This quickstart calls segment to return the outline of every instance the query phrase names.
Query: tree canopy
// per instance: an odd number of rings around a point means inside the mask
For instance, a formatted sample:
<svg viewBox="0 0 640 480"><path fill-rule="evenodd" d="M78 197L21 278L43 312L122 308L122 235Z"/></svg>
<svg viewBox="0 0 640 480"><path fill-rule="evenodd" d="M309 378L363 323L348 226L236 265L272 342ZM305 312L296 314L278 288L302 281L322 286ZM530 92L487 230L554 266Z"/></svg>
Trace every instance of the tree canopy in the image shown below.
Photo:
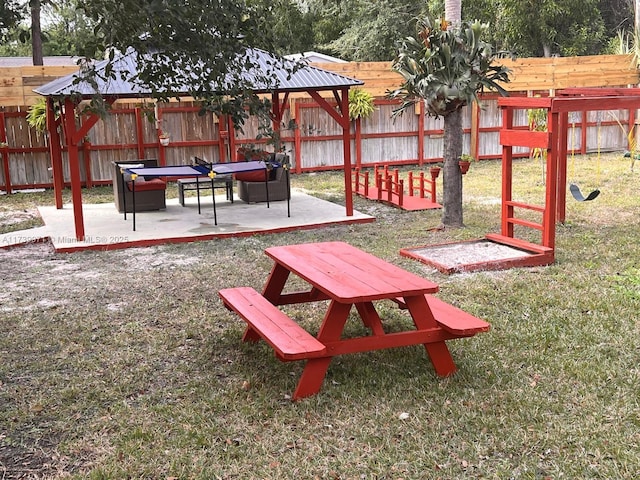
<svg viewBox="0 0 640 480"><path fill-rule="evenodd" d="M186 94L202 102L203 109L231 116L236 126L241 126L247 115L266 112L269 102L261 99L253 92L255 81L268 85L275 83L275 68L290 68L281 58L275 57L272 65L265 68L259 66L256 58L248 53L248 48L259 45L271 51L278 50L272 30L265 23L265 19L273 18L273 14L267 10L268 2L246 2L239 0L194 0L186 4L181 0L79 0L78 4L94 27L94 42L85 45L84 55L93 59L100 50L107 52L107 59L112 62L119 52L138 51L136 72L122 73L118 75L130 75L127 79L143 86L152 92L152 98L164 100ZM83 70L84 78L89 80L97 74L90 63ZM108 65L104 72L106 77L117 75ZM99 111L102 105L97 98L93 107Z"/></svg>
<svg viewBox="0 0 640 480"><path fill-rule="evenodd" d="M363 0L258 0L207 2L202 0L188 3L165 0L132 1L98 0L42 0L47 17L44 26L43 55L80 55L92 51L101 56L101 48L112 35L101 25L94 36L93 27L99 16L117 14L113 32L135 33L134 24L129 32L123 27L127 20L143 28L147 24L145 15L151 11L166 11L168 19L180 12L185 22L178 18L177 27L182 28L187 21L194 20L198 29L206 22L225 33L230 20L242 11L244 16L237 19L245 43L281 54L313 50L355 61L389 61L395 57L397 39L410 36L414 30L416 18L428 13L433 18L441 16L445 6L444 0L417 2L413 0L386 0L375 2ZM462 5L462 19L469 21L479 20L492 25L486 37L496 48L516 51L519 56L569 55L597 54L604 52L619 30L633 32L634 0L541 0L535 3L516 0L463 0ZM30 0L4 0L0 5L0 55L31 55L29 43L29 36ZM204 9L210 11L199 17L196 12Z"/></svg>

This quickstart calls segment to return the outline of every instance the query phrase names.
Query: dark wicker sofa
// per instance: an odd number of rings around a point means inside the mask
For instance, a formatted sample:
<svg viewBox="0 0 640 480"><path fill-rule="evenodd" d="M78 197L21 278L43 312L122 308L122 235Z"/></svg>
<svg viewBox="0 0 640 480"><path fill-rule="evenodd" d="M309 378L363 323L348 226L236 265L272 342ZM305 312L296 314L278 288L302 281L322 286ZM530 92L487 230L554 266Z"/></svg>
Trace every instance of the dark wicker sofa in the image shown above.
<svg viewBox="0 0 640 480"><path fill-rule="evenodd" d="M156 159L142 159L140 160L132 160L113 162L112 178L113 182L114 200L118 212L123 213L125 204L127 213L133 212L133 205L132 182L130 178L124 178L120 168L141 165L145 167L154 167L159 165ZM134 180L136 193L135 201L136 205L136 212L158 210L166 208L165 192L166 190L166 181L160 178L150 179L146 179L139 177Z"/></svg>
<svg viewBox="0 0 640 480"><path fill-rule="evenodd" d="M237 192L240 199L248 203L267 202L267 187L269 192L268 197L268 201L276 201L287 200L290 195L287 176L288 172L281 165L289 165L289 157L283 154L277 154L274 159L280 166L274 169L270 174L269 180L265 189L264 175L255 181L248 181L242 180L242 175L236 174L237 184Z"/></svg>

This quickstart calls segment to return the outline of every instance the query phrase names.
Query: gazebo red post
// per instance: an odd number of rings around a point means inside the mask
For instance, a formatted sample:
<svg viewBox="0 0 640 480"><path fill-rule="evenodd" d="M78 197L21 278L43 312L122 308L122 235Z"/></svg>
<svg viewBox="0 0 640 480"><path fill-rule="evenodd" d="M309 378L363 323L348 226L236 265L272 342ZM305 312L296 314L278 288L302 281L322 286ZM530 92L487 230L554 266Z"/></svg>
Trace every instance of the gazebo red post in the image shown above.
<svg viewBox="0 0 640 480"><path fill-rule="evenodd" d="M351 169L350 130L348 95L349 88L333 89L334 97L339 107L339 111L332 107L327 100L322 97L316 90L308 90L309 95L343 128L343 159L345 190L345 198L346 216L353 216L352 175Z"/></svg>
<svg viewBox="0 0 640 480"><path fill-rule="evenodd" d="M71 188L76 238L79 241L83 241L85 237L84 223L82 206L81 177L80 173L79 150L78 145L89 131L99 120L99 116L95 114L89 115L78 130L75 120L75 109L76 105L68 96L65 100L61 114L65 135L68 152L70 172ZM107 103L112 104L114 99L110 99Z"/></svg>
<svg viewBox="0 0 640 480"><path fill-rule="evenodd" d="M566 211L566 196L567 174L567 158L568 126L568 117L569 113L564 111L559 114L557 155L557 178L556 220L561 223L565 223Z"/></svg>
<svg viewBox="0 0 640 480"><path fill-rule="evenodd" d="M79 160L78 137L80 138L76 128L74 110L75 112L75 105L69 98L65 99L63 118L65 125L65 131L68 150L70 173L72 200L74 215L74 219L76 239L83 242L85 235L82 205L81 181Z"/></svg>
<svg viewBox="0 0 640 480"><path fill-rule="evenodd" d="M48 98L46 102L46 114L47 128L49 136L49 150L51 158L54 189L55 204L57 209L63 209L63 201L62 194L64 187L64 178L62 162L61 140L58 128L62 119L55 119L55 111L52 98Z"/></svg>
<svg viewBox="0 0 640 480"><path fill-rule="evenodd" d="M138 158L143 159L145 154L144 139L144 133L142 124L143 122L143 113L141 107L136 107L134 111L135 111L136 130L137 148L137 152Z"/></svg>
<svg viewBox="0 0 640 480"><path fill-rule="evenodd" d="M280 100L279 91L272 91L272 128L277 136L278 140L278 144L274 145L275 148L279 148L282 120L288 99L289 95L286 91L284 97L281 103Z"/></svg>
<svg viewBox="0 0 640 480"><path fill-rule="evenodd" d="M225 116L221 115L222 116L218 116L218 148L219 162L224 163L231 160L231 158L227 159L227 148L226 148L229 143L230 137L228 126L228 122L226 122ZM231 157L231 150L229 150L229 157Z"/></svg>
<svg viewBox="0 0 640 480"><path fill-rule="evenodd" d="M340 107L342 115L341 122L343 130L343 146L345 193L346 216L353 216L352 176L351 163L350 134L350 128L351 124L349 114L348 88L343 88L341 91L341 103Z"/></svg>
<svg viewBox="0 0 640 480"><path fill-rule="evenodd" d="M229 154L230 156L229 161L232 162L237 161L236 137L235 134L235 126L231 116L225 115L219 119L222 119L223 117L226 124L226 129L228 133L229 137Z"/></svg>

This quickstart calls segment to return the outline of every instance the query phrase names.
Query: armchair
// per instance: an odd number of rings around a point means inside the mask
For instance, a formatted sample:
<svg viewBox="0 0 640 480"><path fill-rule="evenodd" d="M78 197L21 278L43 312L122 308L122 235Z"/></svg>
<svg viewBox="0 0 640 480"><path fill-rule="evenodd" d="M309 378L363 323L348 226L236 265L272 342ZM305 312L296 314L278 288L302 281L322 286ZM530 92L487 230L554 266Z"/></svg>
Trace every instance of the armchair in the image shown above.
<svg viewBox="0 0 640 480"><path fill-rule="evenodd" d="M267 188L268 190L268 200L273 201L288 200L290 197L290 188L288 175L289 157L284 154L276 154L274 159L277 165L271 172L270 178L266 183L266 189L265 187L264 174L260 173L254 181L244 179L238 174L236 174L237 186L237 191L239 198L248 203L267 202Z"/></svg>
<svg viewBox="0 0 640 480"><path fill-rule="evenodd" d="M158 163L156 159L143 159L139 160L132 160L112 162L113 166L112 173L114 196L114 203L119 213L124 213L124 208L126 203L126 213L131 213L133 208L132 179L123 178L121 167L130 167L134 166L155 167ZM138 176L135 180L136 199L136 211L148 211L166 209L165 191L166 189L166 184L165 180L159 178L151 179L144 179Z"/></svg>

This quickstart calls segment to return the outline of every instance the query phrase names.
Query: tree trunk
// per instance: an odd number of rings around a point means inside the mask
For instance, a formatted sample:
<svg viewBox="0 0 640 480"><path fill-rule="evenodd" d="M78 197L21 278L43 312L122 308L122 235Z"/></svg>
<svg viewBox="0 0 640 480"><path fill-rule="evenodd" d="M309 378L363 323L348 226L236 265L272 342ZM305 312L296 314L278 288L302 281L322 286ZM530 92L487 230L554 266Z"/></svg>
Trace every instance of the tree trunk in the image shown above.
<svg viewBox="0 0 640 480"><path fill-rule="evenodd" d="M457 109L444 117L444 156L443 179L443 208L442 223L444 227L463 227L462 190L462 176L458 162L462 152L462 140L463 136L462 119L462 113L461 109Z"/></svg>
<svg viewBox="0 0 640 480"><path fill-rule="evenodd" d="M32 57L33 65L43 66L42 34L40 17L41 9L41 0L30 0L31 18L31 30L32 52Z"/></svg>
<svg viewBox="0 0 640 480"><path fill-rule="evenodd" d="M443 174L443 203L442 226L447 227L463 227L462 192L462 176L458 162L462 152L462 140L463 136L462 121L462 112L459 108L444 116L444 150L443 157L444 161ZM445 0L445 16L447 21L457 24L461 23L461 0Z"/></svg>
<svg viewBox="0 0 640 480"><path fill-rule="evenodd" d="M461 18L462 0L445 0L445 19L449 22L454 24L458 24L461 22Z"/></svg>

